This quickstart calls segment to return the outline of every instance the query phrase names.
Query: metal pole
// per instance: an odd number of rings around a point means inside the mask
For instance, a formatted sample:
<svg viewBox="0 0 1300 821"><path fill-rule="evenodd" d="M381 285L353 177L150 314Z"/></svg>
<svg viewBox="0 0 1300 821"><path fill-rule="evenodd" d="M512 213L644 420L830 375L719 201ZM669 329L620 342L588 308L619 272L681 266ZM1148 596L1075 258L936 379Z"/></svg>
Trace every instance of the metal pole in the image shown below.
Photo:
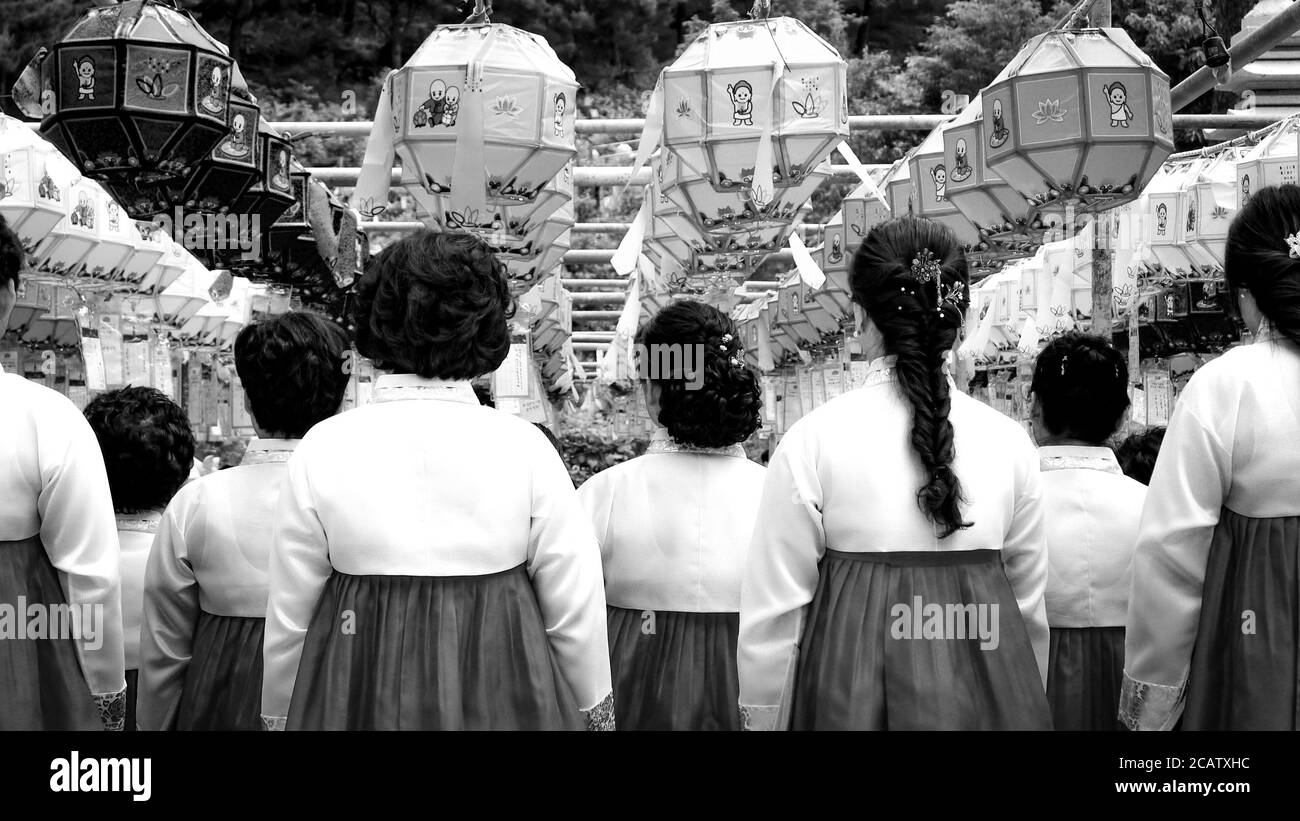
<svg viewBox="0 0 1300 821"><path fill-rule="evenodd" d="M1247 65L1291 36L1300 28L1300 3L1293 2L1259 28L1233 43L1229 49L1233 68ZM1177 112L1217 85L1212 70L1207 66L1203 66L1171 90L1171 106L1173 111Z"/></svg>
<svg viewBox="0 0 1300 821"><path fill-rule="evenodd" d="M1112 339L1113 257L1109 240L1109 216L1099 214L1094 220L1094 244L1092 254L1092 293L1091 332L1108 340ZM1111 27L1111 0L1095 0L1088 11L1090 25L1094 27Z"/></svg>

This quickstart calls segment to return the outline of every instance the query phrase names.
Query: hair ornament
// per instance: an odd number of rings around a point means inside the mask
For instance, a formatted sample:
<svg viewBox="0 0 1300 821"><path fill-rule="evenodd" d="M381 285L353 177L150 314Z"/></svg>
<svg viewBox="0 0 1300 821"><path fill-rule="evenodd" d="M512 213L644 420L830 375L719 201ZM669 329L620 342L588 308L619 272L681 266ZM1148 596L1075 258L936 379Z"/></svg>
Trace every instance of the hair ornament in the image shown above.
<svg viewBox="0 0 1300 821"><path fill-rule="evenodd" d="M1289 256L1293 259L1300 259L1300 231L1284 237L1289 249Z"/></svg>
<svg viewBox="0 0 1300 821"><path fill-rule="evenodd" d="M927 248L923 248L912 261L908 277L923 284L933 281L938 282L941 277L941 265L932 252Z"/></svg>
<svg viewBox="0 0 1300 821"><path fill-rule="evenodd" d="M1061 361L1060 372L1060 376L1064 377L1066 373L1066 369L1068 362L1068 354L1064 354Z"/></svg>

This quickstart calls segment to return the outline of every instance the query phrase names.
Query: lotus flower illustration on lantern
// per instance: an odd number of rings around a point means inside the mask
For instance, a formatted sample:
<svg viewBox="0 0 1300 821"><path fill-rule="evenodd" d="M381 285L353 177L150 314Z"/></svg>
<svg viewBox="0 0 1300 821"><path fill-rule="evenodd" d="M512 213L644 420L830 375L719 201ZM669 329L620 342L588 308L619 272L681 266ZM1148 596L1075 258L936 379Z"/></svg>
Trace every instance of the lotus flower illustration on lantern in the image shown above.
<svg viewBox="0 0 1300 821"><path fill-rule="evenodd" d="M155 0L132 0L89 10L50 52L39 54L15 85L14 98L27 115L42 118L41 131L87 175L102 181L135 219L147 217L167 207L161 198L133 195L139 187L182 180L232 132L229 111L232 63L224 46L204 31L188 12Z"/></svg>
<svg viewBox="0 0 1300 821"><path fill-rule="evenodd" d="M846 99L846 64L834 48L797 19L780 17L709 25L663 73L655 93L663 96L656 110L662 111L662 141L695 173L705 178L716 191L736 191L759 183L758 188L798 186L848 133ZM771 185L764 185L760 175L771 173Z"/></svg>
<svg viewBox="0 0 1300 821"><path fill-rule="evenodd" d="M1033 38L981 94L987 166L1046 214L1061 215L1068 210L1095 213L1135 199L1173 148L1168 78L1119 28L1051 31Z"/></svg>
<svg viewBox="0 0 1300 821"><path fill-rule="evenodd" d="M385 83L376 120L392 127L372 130L357 196L362 214L376 214L387 205L388 175L394 153L402 162L403 176L428 194L447 197L446 211L483 210L488 206L535 204L549 183L575 155L574 126L576 78L543 38L508 25L490 24L438 26L401 69L391 72ZM550 199L532 219L543 219L560 206L563 201Z"/></svg>

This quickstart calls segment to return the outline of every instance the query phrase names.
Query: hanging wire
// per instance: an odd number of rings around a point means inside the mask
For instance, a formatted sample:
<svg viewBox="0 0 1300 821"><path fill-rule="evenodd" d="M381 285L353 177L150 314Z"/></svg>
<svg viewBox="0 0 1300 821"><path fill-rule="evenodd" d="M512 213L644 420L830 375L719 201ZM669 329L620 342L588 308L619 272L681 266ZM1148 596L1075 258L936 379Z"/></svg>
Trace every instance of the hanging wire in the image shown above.
<svg viewBox="0 0 1300 821"><path fill-rule="evenodd" d="M1220 37L1221 36L1214 26L1208 20L1205 13L1205 8L1208 3L1201 0L1195 0L1197 15L1202 25L1203 36L1202 39L1206 39L1210 36Z"/></svg>
<svg viewBox="0 0 1300 821"><path fill-rule="evenodd" d="M782 62L785 71L790 71L789 65L775 37L774 33L768 25L769 14L771 6L771 0L755 0L754 4L750 12L751 19L756 20L761 20L763 24L763 28L767 30Z"/></svg>
<svg viewBox="0 0 1300 821"><path fill-rule="evenodd" d="M1170 155L1165 162L1214 156L1229 148L1247 146L1254 146L1280 129L1293 123L1300 119L1300 115L1293 115L1257 130L1233 139L1210 146Z"/></svg>
<svg viewBox="0 0 1300 821"><path fill-rule="evenodd" d="M1097 0L1081 0L1067 16L1056 26L1054 30L1072 30L1080 28L1086 19L1096 1Z"/></svg>
<svg viewBox="0 0 1300 821"><path fill-rule="evenodd" d="M490 16L493 10L492 5L492 0L475 0L474 10L472 14L464 21L463 25L485 25L490 23Z"/></svg>

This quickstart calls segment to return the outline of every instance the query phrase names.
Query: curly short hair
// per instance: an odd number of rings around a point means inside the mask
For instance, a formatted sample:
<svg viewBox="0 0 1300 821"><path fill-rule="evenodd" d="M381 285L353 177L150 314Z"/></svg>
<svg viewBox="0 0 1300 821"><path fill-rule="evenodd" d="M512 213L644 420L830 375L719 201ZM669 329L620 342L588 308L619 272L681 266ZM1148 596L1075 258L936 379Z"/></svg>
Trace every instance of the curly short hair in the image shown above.
<svg viewBox="0 0 1300 821"><path fill-rule="evenodd" d="M349 382L344 360L350 347L346 332L335 323L319 315L295 311L247 326L241 330L234 344L235 364L255 421L262 430L299 439L318 422L338 412Z"/></svg>
<svg viewBox="0 0 1300 821"><path fill-rule="evenodd" d="M1052 340L1038 355L1030 389L1041 407L1044 425L1051 434L1068 436L1101 446L1117 430L1130 403L1127 390L1128 374L1126 357L1103 338L1078 332L1070 332Z"/></svg>
<svg viewBox="0 0 1300 821"><path fill-rule="evenodd" d="M88 404L84 413L98 440L106 467L114 508L119 513L133 513L164 507L187 480L194 459L195 441L184 411L163 393L153 388L128 386L99 395Z"/></svg>
<svg viewBox="0 0 1300 821"><path fill-rule="evenodd" d="M1156 426L1131 435L1124 439L1116 450L1116 455L1124 474L1145 485L1149 485L1166 430L1164 426Z"/></svg>
<svg viewBox="0 0 1300 821"><path fill-rule="evenodd" d="M680 362L692 361L682 353L688 350L702 352L702 361L698 354L693 355L694 367L703 369L702 379L682 368L676 371L662 367L644 374L660 388L658 421L677 442L703 447L724 447L744 441L759 427L762 392L757 374L744 362L739 333L731 319L713 306L689 300L679 300L662 309L639 330L636 340L640 356L648 358L641 367L665 360L656 354L667 351L678 353Z"/></svg>
<svg viewBox="0 0 1300 821"><path fill-rule="evenodd" d="M439 379L470 379L497 369L508 354L510 342L509 321L515 313L505 270L486 243L471 234L459 232L440 233L425 229L403 238L374 257L361 281L354 307L357 349L382 369Z"/></svg>

